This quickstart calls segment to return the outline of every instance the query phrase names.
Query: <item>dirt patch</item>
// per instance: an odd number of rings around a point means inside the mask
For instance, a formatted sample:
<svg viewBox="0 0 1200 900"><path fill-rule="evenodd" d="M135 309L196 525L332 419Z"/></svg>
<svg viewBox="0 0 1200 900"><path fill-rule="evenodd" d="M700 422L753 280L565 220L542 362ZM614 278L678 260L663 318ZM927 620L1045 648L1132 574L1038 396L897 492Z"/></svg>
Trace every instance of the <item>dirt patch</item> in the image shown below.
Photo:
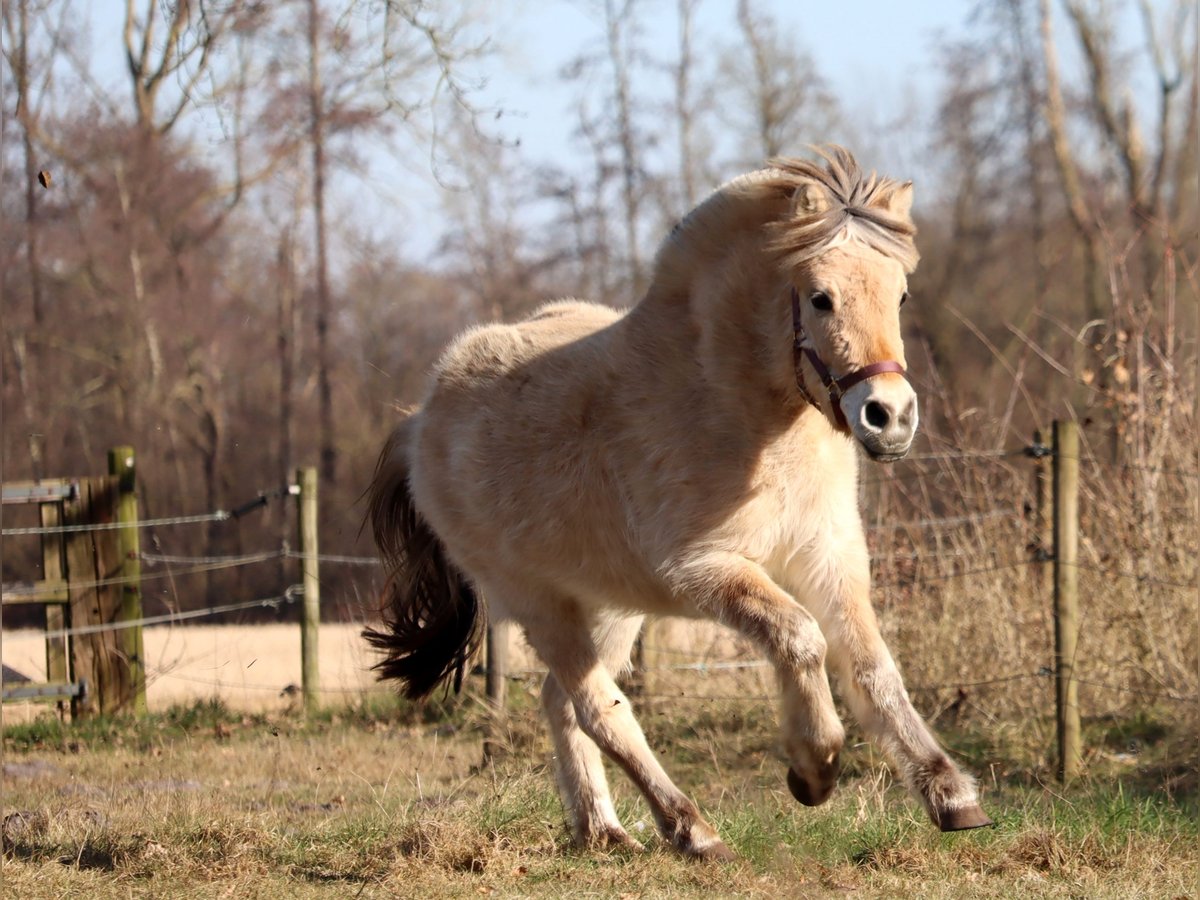
<svg viewBox="0 0 1200 900"><path fill-rule="evenodd" d="M148 706L153 712L202 699L219 698L228 708L257 712L291 712L299 707L301 678L300 629L295 624L243 626L165 626L144 628ZM704 680L693 671L673 672L672 667L682 663L745 661L758 658L731 631L713 623L676 619L650 620L646 630L647 663L654 669L646 679L651 690L666 690L680 680L692 689ZM379 683L371 669L376 657L361 638L362 624L332 623L320 626L318 667L324 703L345 704L372 694L390 692L390 688ZM45 642L41 631L23 630L4 633L3 660L38 681L45 678ZM536 684L541 680L542 665L516 628L508 628L512 643L510 667ZM3 708L5 725L26 722L53 709L45 703L6 703ZM762 670L763 683L755 689L769 692L773 685L769 670Z"/></svg>

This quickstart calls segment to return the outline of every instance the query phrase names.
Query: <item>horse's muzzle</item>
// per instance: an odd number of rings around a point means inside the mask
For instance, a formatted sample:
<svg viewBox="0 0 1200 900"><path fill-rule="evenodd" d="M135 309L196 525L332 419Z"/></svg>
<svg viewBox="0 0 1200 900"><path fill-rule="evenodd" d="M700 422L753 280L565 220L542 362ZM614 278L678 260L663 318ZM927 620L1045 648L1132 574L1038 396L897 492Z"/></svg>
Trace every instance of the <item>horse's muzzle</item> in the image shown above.
<svg viewBox="0 0 1200 900"><path fill-rule="evenodd" d="M911 447L918 423L918 411L916 394L906 380L898 379L876 379L847 394L843 404L849 428L873 460L881 462L892 462L904 457Z"/></svg>

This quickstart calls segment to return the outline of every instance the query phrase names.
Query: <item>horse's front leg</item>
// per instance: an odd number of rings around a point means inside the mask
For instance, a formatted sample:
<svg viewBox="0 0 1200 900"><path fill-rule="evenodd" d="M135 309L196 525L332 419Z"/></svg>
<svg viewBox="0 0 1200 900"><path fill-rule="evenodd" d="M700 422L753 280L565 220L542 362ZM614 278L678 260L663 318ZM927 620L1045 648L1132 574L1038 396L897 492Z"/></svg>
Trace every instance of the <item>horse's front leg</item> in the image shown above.
<svg viewBox="0 0 1200 900"><path fill-rule="evenodd" d="M993 824L979 806L975 782L950 760L911 703L900 674L880 634L877 619L869 601L869 575L864 547L860 565L829 574L822 585L814 589L809 605L818 618L829 647L830 666L838 680L840 693L865 731L879 742L888 756L897 767L910 791L921 801L934 823L944 831L962 830Z"/></svg>
<svg viewBox="0 0 1200 900"><path fill-rule="evenodd" d="M844 742L844 729L834 707L825 666L826 642L815 618L769 578L761 566L733 553L711 553L670 567L664 573L675 591L695 604L698 609L744 635L762 649L776 669L781 688L781 726L789 764L788 783L795 797L807 805L818 805L827 800L836 784L839 770L839 754Z"/></svg>

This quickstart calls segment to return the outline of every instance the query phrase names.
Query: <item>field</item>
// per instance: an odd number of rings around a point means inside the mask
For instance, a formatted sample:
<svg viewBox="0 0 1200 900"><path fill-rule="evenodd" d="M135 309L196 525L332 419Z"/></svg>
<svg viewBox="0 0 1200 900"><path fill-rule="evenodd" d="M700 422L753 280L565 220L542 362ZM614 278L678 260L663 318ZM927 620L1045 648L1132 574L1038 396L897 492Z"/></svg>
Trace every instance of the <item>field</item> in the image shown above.
<svg viewBox="0 0 1200 900"><path fill-rule="evenodd" d="M537 716L536 677L513 679L505 751L486 766L480 763L484 717L475 677L460 699L418 709L378 693L354 693L362 661L325 669L330 700L310 718L292 708L290 697L246 687L290 679L299 657L279 645L276 671L267 667L268 634L227 631L215 654L199 663L238 665L244 689L203 700L165 690L195 681L159 677L151 686L151 717L143 721L90 721L66 727L51 717L6 724L4 737L5 896L40 897L472 896L1190 897L1196 887L1197 797L1188 732L1151 708L1133 720L1088 722L1088 776L1066 790L1054 785L1045 736L1053 723L1032 729L976 722L943 733L951 750L981 777L985 805L998 827L980 832L940 835L925 820L870 746L851 738L844 779L829 805L814 810L798 807L784 786L770 702L760 699L768 680L761 671L661 673L638 701L650 740L741 858L733 865L697 864L677 858L657 840L645 806L621 776L613 777L622 816L648 852L584 854L571 848L550 772L549 744ZM323 653L360 651L323 630ZM213 652L209 633L177 662ZM5 660L19 651L6 635Z"/></svg>
<svg viewBox="0 0 1200 900"><path fill-rule="evenodd" d="M295 694L284 689L301 683L300 628L292 623L246 626L147 627L143 632L148 675L147 698L150 710L162 710L176 704L216 697L232 708L245 711L285 710L296 705ZM357 695L375 688L364 644L359 636L361 625L324 624L319 636L319 665L323 685L331 699ZM43 634L31 630L4 634L3 662L34 679L44 678L45 656ZM5 710L6 722L36 714L39 708L32 705Z"/></svg>

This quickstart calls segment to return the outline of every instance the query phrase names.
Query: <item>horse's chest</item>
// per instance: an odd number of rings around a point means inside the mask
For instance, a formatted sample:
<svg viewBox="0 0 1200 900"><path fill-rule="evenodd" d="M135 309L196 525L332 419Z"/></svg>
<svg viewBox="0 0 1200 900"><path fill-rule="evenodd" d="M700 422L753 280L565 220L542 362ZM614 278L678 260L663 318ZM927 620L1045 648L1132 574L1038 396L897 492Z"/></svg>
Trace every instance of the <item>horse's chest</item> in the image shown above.
<svg viewBox="0 0 1200 900"><path fill-rule="evenodd" d="M855 460L839 456L829 459L816 454L792 457L780 454L766 460L751 501L746 510L747 554L761 563L773 577L780 578L798 562L833 552L839 545L854 544L862 541L861 518L858 508Z"/></svg>

